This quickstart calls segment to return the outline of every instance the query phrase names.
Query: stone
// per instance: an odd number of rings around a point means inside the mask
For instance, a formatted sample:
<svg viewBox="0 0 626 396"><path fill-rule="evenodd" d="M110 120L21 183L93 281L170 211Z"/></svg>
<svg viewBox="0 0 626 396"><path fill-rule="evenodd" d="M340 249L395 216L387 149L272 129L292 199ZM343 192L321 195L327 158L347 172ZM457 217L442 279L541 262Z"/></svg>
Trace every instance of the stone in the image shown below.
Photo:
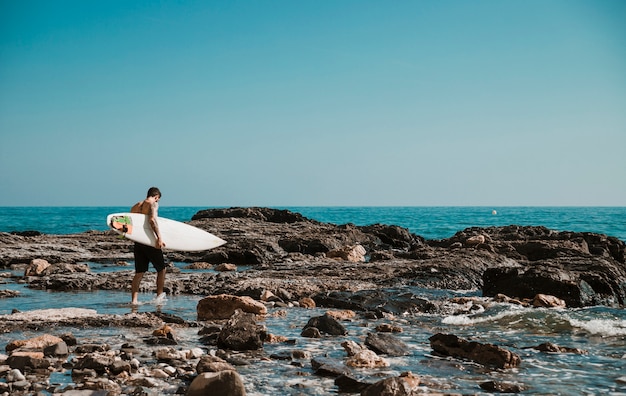
<svg viewBox="0 0 626 396"><path fill-rule="evenodd" d="M420 383L420 379L409 372L403 373L398 377L387 378L377 382L369 386L364 390L362 391L361 396L378 396L382 395L397 396L411 396L416 394Z"/></svg>
<svg viewBox="0 0 626 396"><path fill-rule="evenodd" d="M327 314L326 315L311 318L305 326L303 330L305 330L310 327L314 327L319 330L320 333L337 336L349 334L348 333L347 329L333 317Z"/></svg>
<svg viewBox="0 0 626 396"><path fill-rule="evenodd" d="M565 308L566 306L565 301L557 297L551 295L541 294L537 294L534 298L532 303L533 307L559 308Z"/></svg>
<svg viewBox="0 0 626 396"><path fill-rule="evenodd" d="M31 350L42 350L47 347L64 341L61 338L47 334L43 334L43 335L28 339L22 340L15 340L8 343L5 348L7 352L9 352L15 349L19 348Z"/></svg>
<svg viewBox="0 0 626 396"><path fill-rule="evenodd" d="M316 303L315 302L312 298L308 297L304 297L298 301L300 307L305 308L314 308L316 307Z"/></svg>
<svg viewBox="0 0 626 396"><path fill-rule="evenodd" d="M373 351L365 349L358 352L353 356L349 357L346 362L346 365L350 367L361 368L381 368L390 366L389 362L383 358L379 356Z"/></svg>
<svg viewBox="0 0 626 396"><path fill-rule="evenodd" d="M25 277L32 276L41 276L45 269L51 265L47 260L43 259L33 259L28 266L25 271L24 275Z"/></svg>
<svg viewBox="0 0 626 396"><path fill-rule="evenodd" d="M353 262L365 262L365 257L366 251L364 247L359 244L355 245L345 246L339 249L333 250L326 253L326 256L330 258L338 258L346 261Z"/></svg>
<svg viewBox="0 0 626 396"><path fill-rule="evenodd" d="M186 396L204 396L208 395L215 396L245 396L246 394L245 388L242 379L236 371L230 370L225 371L215 372L205 372L198 375L189 386Z"/></svg>
<svg viewBox="0 0 626 396"><path fill-rule="evenodd" d="M521 361L519 355L500 347L490 344L484 344L476 342L471 342L460 338L454 335L438 333L429 338L431 347L435 352L441 355L448 356L470 360L483 365L503 369L518 367Z"/></svg>
<svg viewBox="0 0 626 396"><path fill-rule="evenodd" d="M225 360L216 356L206 355L201 357L196 367L196 372L199 374L206 372L217 372L231 370L236 370L232 365Z"/></svg>
<svg viewBox="0 0 626 396"><path fill-rule="evenodd" d="M391 334L385 333L368 333L365 343L368 347L377 353L392 356L404 356L410 354L409 348L406 344Z"/></svg>
<svg viewBox="0 0 626 396"><path fill-rule="evenodd" d="M58 342L58 343L45 347L43 350L45 356L56 357L65 356L69 355L69 350L68 345L63 341Z"/></svg>
<svg viewBox="0 0 626 396"><path fill-rule="evenodd" d="M237 271L237 267L235 264L227 263L223 263L216 266L215 265L215 270L221 272Z"/></svg>
<svg viewBox="0 0 626 396"><path fill-rule="evenodd" d="M476 246L482 244L484 244L486 239L484 235L475 235L477 236L472 236L466 239L465 241L465 245L468 246Z"/></svg>
<svg viewBox="0 0 626 396"><path fill-rule="evenodd" d="M237 310L223 327L218 336L217 343L219 347L234 350L256 350L263 347L263 341L266 337L267 333L265 326L257 325L254 314L244 312Z"/></svg>
<svg viewBox="0 0 626 396"><path fill-rule="evenodd" d="M209 296L199 301L197 305L197 312L198 320L229 319L234 313L237 310L258 315L265 315L268 309L261 303L247 296L239 296L220 294L221 295Z"/></svg>

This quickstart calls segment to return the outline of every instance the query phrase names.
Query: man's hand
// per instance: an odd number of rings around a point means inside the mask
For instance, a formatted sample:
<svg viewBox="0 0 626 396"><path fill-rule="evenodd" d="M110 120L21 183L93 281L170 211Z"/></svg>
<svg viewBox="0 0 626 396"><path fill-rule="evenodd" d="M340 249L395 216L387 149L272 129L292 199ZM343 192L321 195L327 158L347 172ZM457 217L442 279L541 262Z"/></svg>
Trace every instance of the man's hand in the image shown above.
<svg viewBox="0 0 626 396"><path fill-rule="evenodd" d="M155 246L157 249L161 249L165 247L166 245L164 241L160 238L157 238L155 245Z"/></svg>

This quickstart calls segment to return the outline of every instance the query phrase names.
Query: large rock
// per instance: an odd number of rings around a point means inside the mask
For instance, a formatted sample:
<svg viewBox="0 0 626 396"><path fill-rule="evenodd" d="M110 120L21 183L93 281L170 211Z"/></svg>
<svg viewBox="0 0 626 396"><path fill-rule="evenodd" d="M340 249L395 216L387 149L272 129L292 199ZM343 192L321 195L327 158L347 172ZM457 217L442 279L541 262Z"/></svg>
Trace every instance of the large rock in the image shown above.
<svg viewBox="0 0 626 396"><path fill-rule="evenodd" d="M381 380L367 387L361 394L363 396L411 396L417 394L418 390L419 390L420 378L415 376L411 372L401 373L400 377L393 377Z"/></svg>
<svg viewBox="0 0 626 396"><path fill-rule="evenodd" d="M236 371L230 370L215 372L205 372L198 375L191 383L187 391L186 396L205 396L209 395L214 396L245 396L246 394L245 388L242 379Z"/></svg>
<svg viewBox="0 0 626 396"><path fill-rule="evenodd" d="M197 315L199 320L228 319L238 310L259 315L263 315L267 313L267 308L261 303L247 296L238 296L222 294L221 295L211 296L205 298L199 301L197 305Z"/></svg>
<svg viewBox="0 0 626 396"><path fill-rule="evenodd" d="M330 315L326 314L325 315L311 318L307 323L303 329L303 332L309 328L314 328L318 329L320 333L323 333L336 336L345 335L348 333L346 328L338 321Z"/></svg>
<svg viewBox="0 0 626 396"><path fill-rule="evenodd" d="M490 344L484 344L476 342L471 342L460 338L454 335L439 333L429 338L431 347L436 353L446 356L452 356L458 358L470 360L483 365L503 369L517 367L521 361L520 357L516 354L503 348Z"/></svg>
<svg viewBox="0 0 626 396"><path fill-rule="evenodd" d="M261 325L257 325L255 319L255 315L237 310L228 321L219 334L218 339L218 346L222 348L242 351L245 350L256 350L262 348L267 334L267 329Z"/></svg>

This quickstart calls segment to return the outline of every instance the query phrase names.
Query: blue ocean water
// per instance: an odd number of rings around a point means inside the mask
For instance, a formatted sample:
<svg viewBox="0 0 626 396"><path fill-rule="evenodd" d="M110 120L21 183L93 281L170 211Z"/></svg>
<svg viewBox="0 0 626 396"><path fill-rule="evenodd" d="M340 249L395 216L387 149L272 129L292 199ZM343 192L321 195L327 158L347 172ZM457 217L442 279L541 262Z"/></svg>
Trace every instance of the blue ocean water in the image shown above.
<svg viewBox="0 0 626 396"><path fill-rule="evenodd" d="M352 223L358 225L367 225L379 223L406 227L412 232L427 239L438 239L447 238L468 227L482 227L512 225L526 225L543 226L560 231L594 232L616 237L626 242L626 207L281 207L278 209L288 209L315 220L339 224ZM0 232L35 230L48 234L67 234L78 233L90 230L107 230L105 222L107 214L128 211L129 207L0 207ZM188 222L194 214L207 207L174 207L162 206L159 210L160 216Z"/></svg>
<svg viewBox="0 0 626 396"><path fill-rule="evenodd" d="M433 382L451 384L451 393L489 395L477 385L489 380L523 384L528 389L520 393L530 395L626 395L626 309L613 307L588 307L576 309L537 309L502 303L489 303L482 309L469 314L453 315L422 314L380 319L365 326L359 320L345 323L351 339L360 343L378 322L392 322L405 330L397 336L409 346L409 356L390 358L391 368L366 370L359 373L366 377L396 376L403 371L410 371ZM399 225L428 239L447 238L468 227L483 227L515 224L545 226L554 230L604 233L626 241L626 207L282 207L319 221L343 224L367 225L377 223ZM129 207L0 207L0 232L35 230L50 234L67 234L106 229L106 214L128 211ZM129 291L54 292L32 289L12 277L0 282L0 288L20 291L20 297L0 300L0 315L9 315L14 308L23 311L48 308L78 307L92 309L101 314L123 314L129 312ZM247 394L254 396L273 394L327 395L338 393L332 379L317 376L309 372L307 361L301 369L284 362L271 359L258 364L237 368L244 379ZM500 345L520 355L523 361L520 367L508 370L488 370L473 363L433 356L428 338L438 332L451 333L467 339ZM290 308L280 315L274 307L264 322L270 333L297 340L297 349L306 349L313 356L327 356L342 360L346 354L338 345L343 340L327 337L314 342L300 337L300 331L312 316L323 315L324 309ZM97 329L67 329L80 339L104 340L115 348L126 342L142 343L146 329ZM170 295L162 310L190 321L196 320L196 304L202 296ZM410 293L431 300L460 296L480 297L480 290L440 290L409 288ZM159 215L186 222L203 207L173 207L161 206ZM545 342L588 351L586 355L542 353L528 348ZM180 349L198 347L197 329L176 329ZM0 333L0 351L11 341L39 335L34 330L27 333ZM269 355L294 349L294 345L266 344L263 349ZM97 263L88 263L92 272L133 270L107 267ZM147 303L138 307L139 312L154 312L155 305ZM62 384L71 382L70 376L56 376L53 381ZM140 301L148 302L153 296L149 293L141 293ZM308 374L296 375L297 370Z"/></svg>

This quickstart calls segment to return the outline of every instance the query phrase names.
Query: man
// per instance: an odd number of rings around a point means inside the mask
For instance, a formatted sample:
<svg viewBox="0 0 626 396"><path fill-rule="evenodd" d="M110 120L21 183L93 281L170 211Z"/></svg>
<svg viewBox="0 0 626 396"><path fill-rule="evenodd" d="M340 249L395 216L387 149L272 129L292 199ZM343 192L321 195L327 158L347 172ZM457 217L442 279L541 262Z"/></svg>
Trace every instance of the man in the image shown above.
<svg viewBox="0 0 626 396"><path fill-rule="evenodd" d="M141 281L145 272L148 271L149 264L151 261L157 273L156 287L157 291L157 300L165 300L164 288L166 267L163 253L161 249L166 246L160 233L157 221L158 211L158 203L161 197L161 193L157 187L152 187L148 190L146 199L135 204L131 209L131 213L141 213L147 216L151 228L155 235L156 239L155 246L152 246L135 243L134 249L135 269L135 274L132 283L132 305L138 305L138 294Z"/></svg>

